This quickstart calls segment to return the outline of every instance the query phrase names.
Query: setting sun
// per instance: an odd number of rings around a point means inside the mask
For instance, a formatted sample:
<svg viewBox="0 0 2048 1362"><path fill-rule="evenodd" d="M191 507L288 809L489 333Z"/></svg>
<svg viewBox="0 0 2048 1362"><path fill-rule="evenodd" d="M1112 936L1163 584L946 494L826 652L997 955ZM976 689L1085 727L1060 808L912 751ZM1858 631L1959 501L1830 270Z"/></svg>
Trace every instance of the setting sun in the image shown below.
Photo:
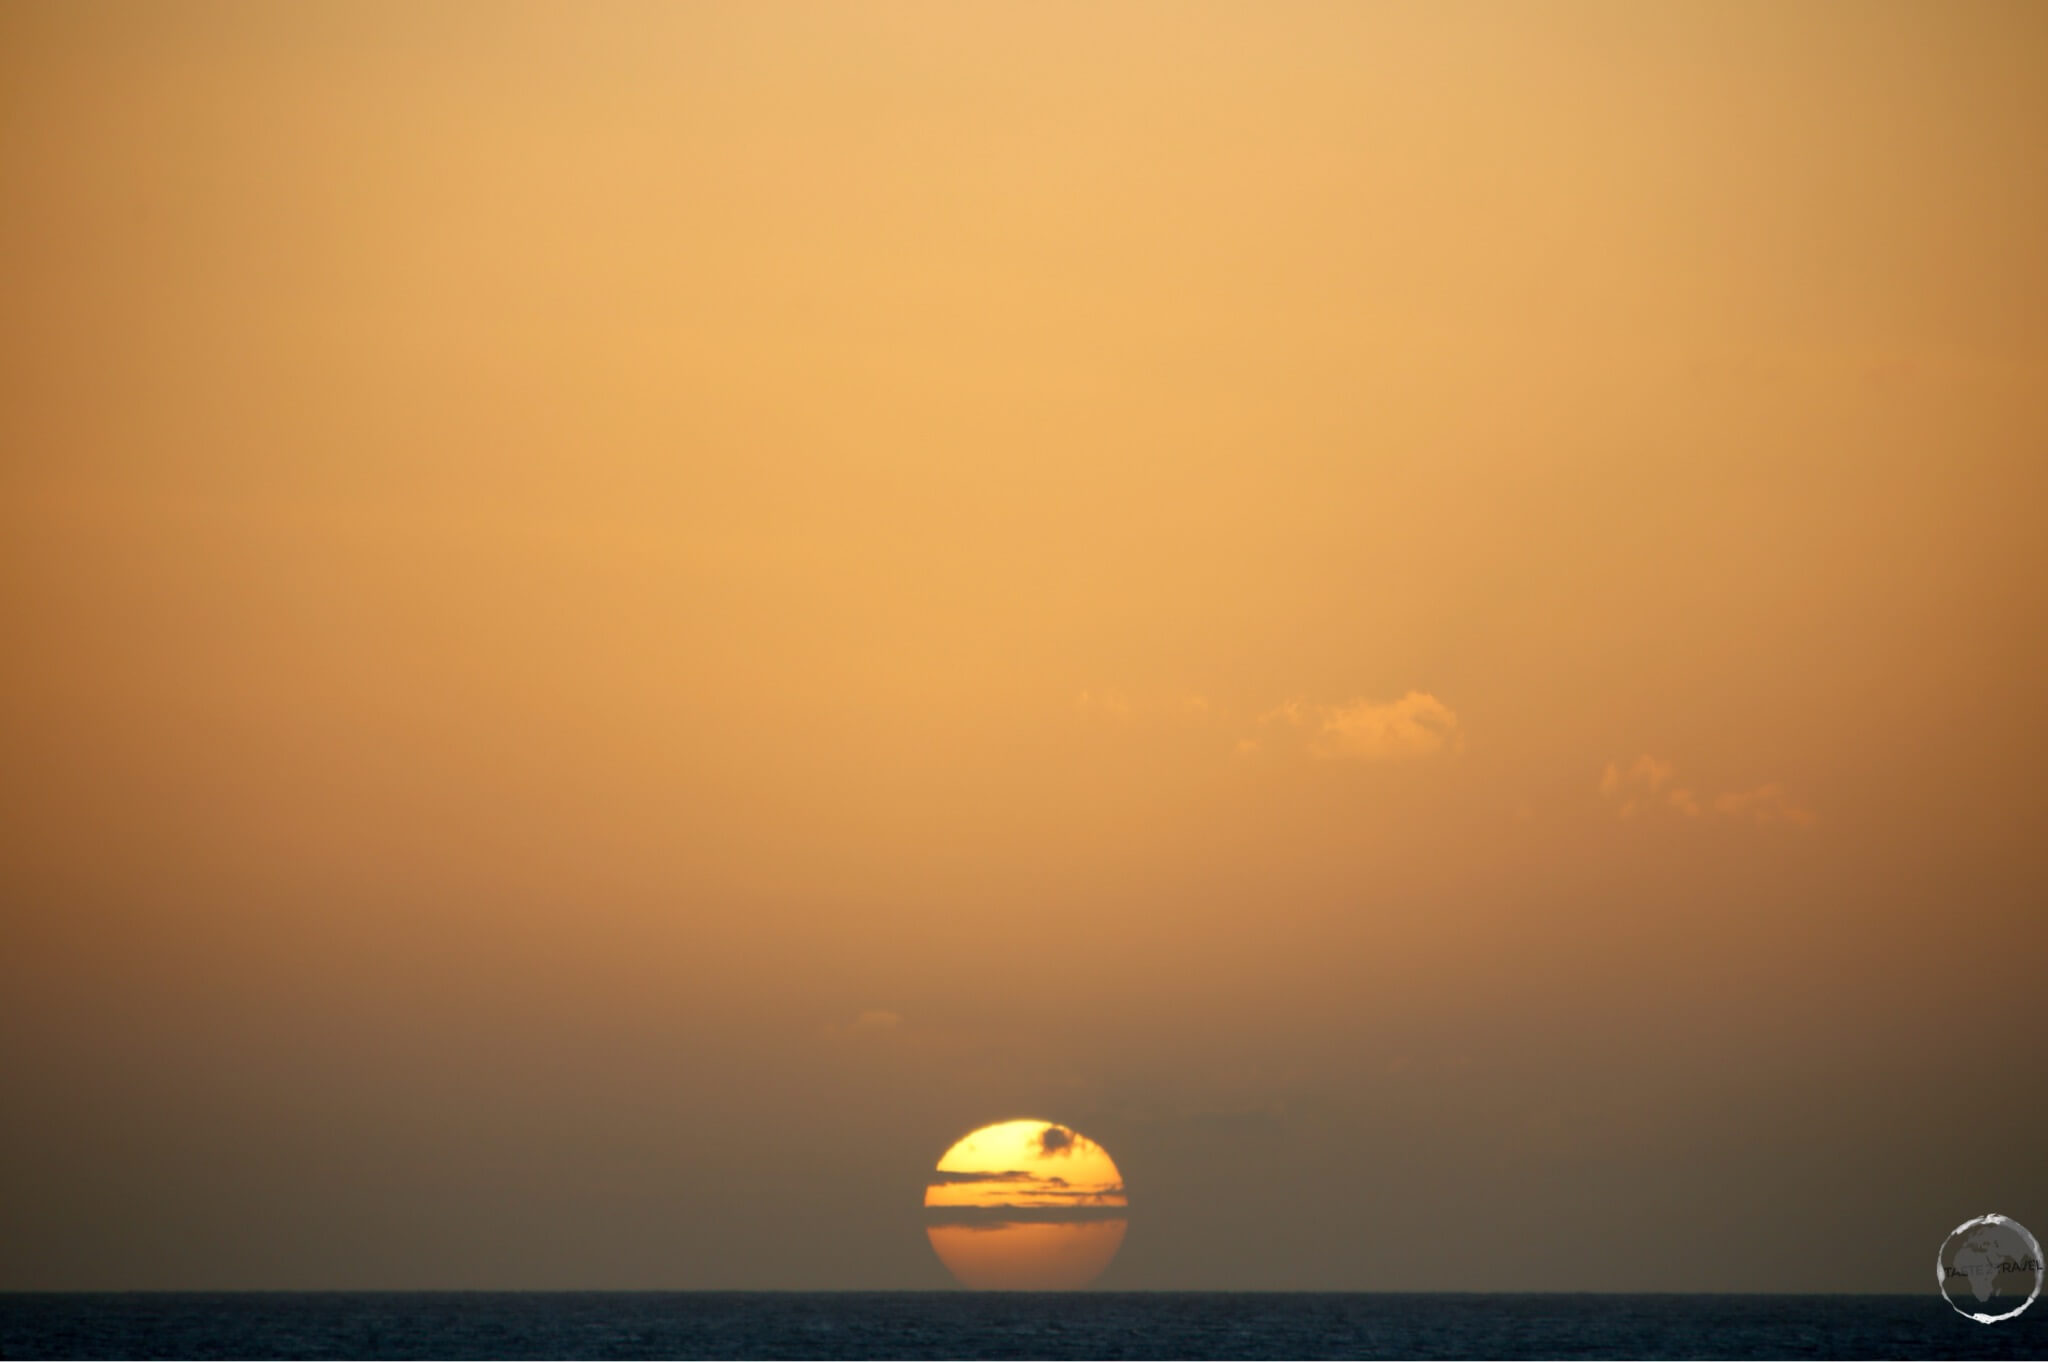
<svg viewBox="0 0 2048 1362"><path fill-rule="evenodd" d="M1126 1229L1127 1198L1121 1174L1107 1152L1087 1137L1056 1123L1021 1118L984 1127L960 1139L940 1158L925 1192L928 1237L940 1259L962 1284L974 1289L1061 1290L1083 1287L1098 1277L1118 1251Z"/></svg>

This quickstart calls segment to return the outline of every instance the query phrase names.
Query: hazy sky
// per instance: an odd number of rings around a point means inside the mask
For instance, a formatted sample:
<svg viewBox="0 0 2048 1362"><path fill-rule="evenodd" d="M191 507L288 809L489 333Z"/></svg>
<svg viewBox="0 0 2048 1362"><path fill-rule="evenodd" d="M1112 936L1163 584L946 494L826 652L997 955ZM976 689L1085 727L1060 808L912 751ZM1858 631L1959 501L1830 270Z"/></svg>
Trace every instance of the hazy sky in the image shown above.
<svg viewBox="0 0 2048 1362"><path fill-rule="evenodd" d="M0 4L0 1287L942 1287L919 1204L938 1155L974 1126L1021 1115L1068 1123L1108 1149L1129 1184L1130 1231L1102 1287L1922 1290L1944 1234L1988 1210L2048 1231L2040 1041L2048 925L2048 536L2048 9L2029 3L975 4Z"/></svg>

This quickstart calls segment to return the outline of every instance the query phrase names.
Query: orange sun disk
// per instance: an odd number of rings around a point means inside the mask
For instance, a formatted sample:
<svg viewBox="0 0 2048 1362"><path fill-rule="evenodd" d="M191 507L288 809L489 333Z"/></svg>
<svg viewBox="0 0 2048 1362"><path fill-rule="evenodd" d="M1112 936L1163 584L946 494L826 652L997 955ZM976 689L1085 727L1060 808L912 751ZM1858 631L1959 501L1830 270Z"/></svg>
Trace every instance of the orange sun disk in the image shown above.
<svg viewBox="0 0 2048 1362"><path fill-rule="evenodd" d="M1071 1128L1040 1120L1012 1120L980 1128L952 1145L938 1162L925 1193L928 1238L941 1261L964 1286L980 1290L1070 1290L1086 1286L1101 1274L1120 1248L1127 1226L1127 1197L1120 1171L1103 1148Z"/></svg>

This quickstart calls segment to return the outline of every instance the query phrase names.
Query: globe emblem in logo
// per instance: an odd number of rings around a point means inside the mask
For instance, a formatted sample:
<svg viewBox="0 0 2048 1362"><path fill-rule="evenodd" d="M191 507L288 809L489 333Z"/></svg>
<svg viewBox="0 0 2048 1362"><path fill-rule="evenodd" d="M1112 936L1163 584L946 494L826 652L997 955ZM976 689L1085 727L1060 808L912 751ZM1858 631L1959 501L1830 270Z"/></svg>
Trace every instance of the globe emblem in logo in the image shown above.
<svg viewBox="0 0 2048 1362"><path fill-rule="evenodd" d="M2006 1216L1991 1214L1974 1218L1957 1227L1944 1242L1937 1259L1937 1282L1945 1298L1960 1313L1981 1323L1994 1323L2015 1318L2027 1308L2041 1291L2044 1277L2042 1248L2029 1231Z"/></svg>

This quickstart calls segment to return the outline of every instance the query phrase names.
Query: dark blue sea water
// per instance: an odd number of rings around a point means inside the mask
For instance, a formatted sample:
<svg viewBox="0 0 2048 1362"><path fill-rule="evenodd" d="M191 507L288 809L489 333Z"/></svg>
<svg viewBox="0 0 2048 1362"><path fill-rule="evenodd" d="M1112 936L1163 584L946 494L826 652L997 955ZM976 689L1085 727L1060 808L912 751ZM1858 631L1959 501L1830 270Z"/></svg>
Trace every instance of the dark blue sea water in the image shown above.
<svg viewBox="0 0 2048 1362"><path fill-rule="evenodd" d="M844 1358L1709 1357L2041 1357L2048 1348L2048 1306L1992 1327L1962 1319L1932 1291L1917 1296L1166 1293L1099 1294L851 1293L498 1293L0 1294L0 1347L7 1357L392 1358Z"/></svg>

